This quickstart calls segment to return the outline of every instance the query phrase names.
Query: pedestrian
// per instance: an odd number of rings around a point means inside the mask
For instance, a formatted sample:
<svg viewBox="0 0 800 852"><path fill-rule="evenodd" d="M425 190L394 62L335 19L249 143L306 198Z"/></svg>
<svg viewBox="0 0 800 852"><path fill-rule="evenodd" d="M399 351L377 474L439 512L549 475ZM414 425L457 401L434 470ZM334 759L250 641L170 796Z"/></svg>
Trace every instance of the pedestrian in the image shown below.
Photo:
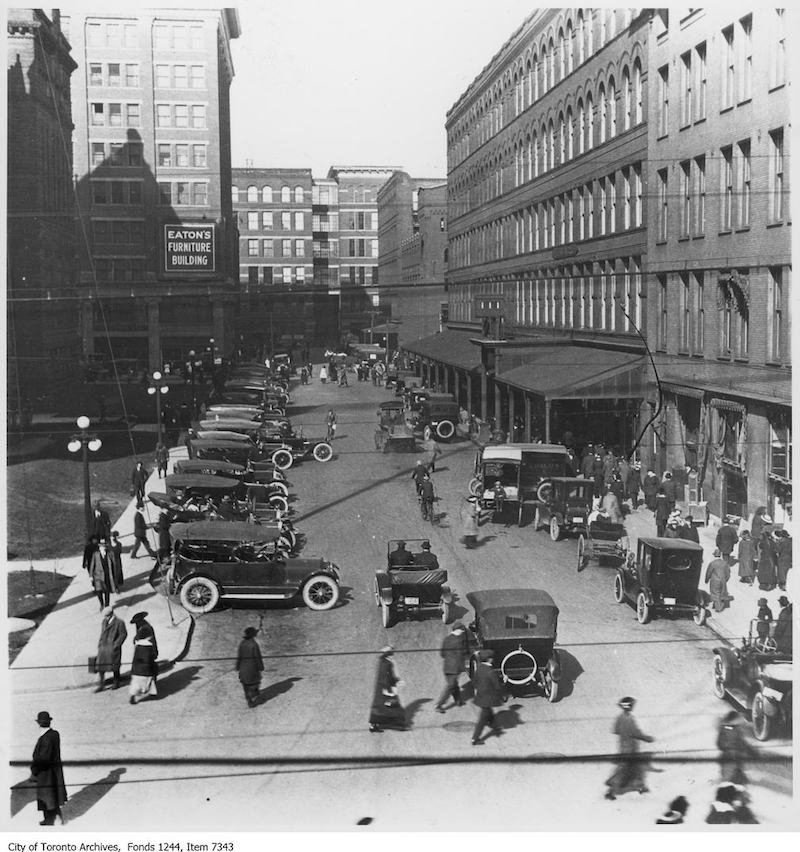
<svg viewBox="0 0 800 852"><path fill-rule="evenodd" d="M502 480L496 479L492 491L493 506L494 514L499 516L503 515L504 510L506 493L501 481Z"/></svg>
<svg viewBox="0 0 800 852"><path fill-rule="evenodd" d="M153 628L146 620L148 612L138 612L130 619L130 623L135 625L134 650L129 691L129 704L136 704L145 697L152 697L157 695L157 686L156 682L157 670L158 646Z"/></svg>
<svg viewBox="0 0 800 852"><path fill-rule="evenodd" d="M775 547L771 525L764 523L758 549L758 561L757 574L760 591L770 591L776 588L777 581Z"/></svg>
<svg viewBox="0 0 800 852"><path fill-rule="evenodd" d="M101 504L98 499L94 505L93 513L90 525L89 536L96 536L97 540L109 540L111 528L110 516L105 510L101 508Z"/></svg>
<svg viewBox="0 0 800 852"><path fill-rule="evenodd" d="M650 469L645 476L642 484L642 488L646 505L649 510L655 511L657 503L657 494L659 490L659 483L657 475Z"/></svg>
<svg viewBox="0 0 800 852"><path fill-rule="evenodd" d="M776 643L776 650L783 654L791 654L793 649L793 627L792 618L793 612L792 605L786 596L781 596L778 601L781 607L775 628L773 637Z"/></svg>
<svg viewBox="0 0 800 852"><path fill-rule="evenodd" d="M681 538L681 529L683 525L679 510L671 512L668 518L664 534L664 538Z"/></svg>
<svg viewBox="0 0 800 852"><path fill-rule="evenodd" d="M156 447L155 456L155 460L159 478L166 477L168 471L169 451L163 443L159 441Z"/></svg>
<svg viewBox="0 0 800 852"><path fill-rule="evenodd" d="M663 476L661 485L669 503L669 511L671 512L675 509L677 493L676 485L672 477L672 473L670 471L666 471Z"/></svg>
<svg viewBox="0 0 800 852"><path fill-rule="evenodd" d="M718 548L713 551L714 559L708 564L704 582L708 584L714 612L721 612L729 606L729 602L734 598L728 594L727 583L730 578L730 565L727 559L723 559Z"/></svg>
<svg viewBox="0 0 800 852"><path fill-rule="evenodd" d="M718 787L711 809L705 820L706 824L757 824L758 822L748 805L748 801L745 791L734 784L726 782Z"/></svg>
<svg viewBox="0 0 800 852"><path fill-rule="evenodd" d="M744 766L748 758L753 756L753 749L747 741L744 732L739 712L731 709L720 721L718 726L717 747L719 749L720 783L730 783L742 786L746 785L748 781Z"/></svg>
<svg viewBox="0 0 800 852"><path fill-rule="evenodd" d="M394 659L394 648L387 645L381 649L377 669L369 722L369 730L376 733L383 732L384 728L390 728L398 730L407 730L405 711L400 702L397 689L402 683L398 675Z"/></svg>
<svg viewBox="0 0 800 852"><path fill-rule="evenodd" d="M323 385L327 382L328 374L326 366L324 364L320 367L319 376L319 380Z"/></svg>
<svg viewBox="0 0 800 852"><path fill-rule="evenodd" d="M98 675L98 683L94 691L101 692L105 687L105 672L111 672L113 677L112 688L116 690L120 685L121 650L127 636L127 629L123 621L115 614L113 606L109 605L103 609L95 668Z"/></svg>
<svg viewBox="0 0 800 852"><path fill-rule="evenodd" d="M428 519L435 520L434 507L435 496L434 491L434 487L429 474L425 471L419 491L420 506L423 521L427 521Z"/></svg>
<svg viewBox="0 0 800 852"><path fill-rule="evenodd" d="M331 408L328 412L326 417L327 431L327 442L331 444L335 437L337 426L337 417L335 411Z"/></svg>
<svg viewBox="0 0 800 852"><path fill-rule="evenodd" d="M185 437L184 442L187 449L188 457L190 460L193 459L194 455L193 438L195 437L195 433L193 429L189 428Z"/></svg>
<svg viewBox="0 0 800 852"><path fill-rule="evenodd" d="M622 512L622 507L625 496L625 487L622 479L619 473L613 473L611 480L607 487L610 487L611 491L617 499L620 515Z"/></svg>
<svg viewBox="0 0 800 852"><path fill-rule="evenodd" d="M752 585L755 576L754 569L754 557L755 549L751 534L749 530L743 530L739 538L739 542L737 554L738 558L738 571L739 581L748 585Z"/></svg>
<svg viewBox="0 0 800 852"><path fill-rule="evenodd" d="M777 584L780 589L785 591L788 572L792 567L792 540L788 532L784 529L780 529L775 531L773 538L774 546Z"/></svg>
<svg viewBox="0 0 800 852"><path fill-rule="evenodd" d="M441 449L436 441L432 437L424 444L426 450L431 454L428 461L428 468L430 472L435 472L436 459L441 455Z"/></svg>
<svg viewBox="0 0 800 852"><path fill-rule="evenodd" d="M767 508L764 506L759 506L754 512L750 522L750 530L753 541L757 543L760 541L764 525L773 523L767 514Z"/></svg>
<svg viewBox="0 0 800 852"><path fill-rule="evenodd" d="M63 773L60 749L60 734L50 727L52 718L47 711L40 711L35 719L42 730L34 748L30 770L32 777L36 780L37 794L37 807L44 815L39 824L43 826L54 825L56 816L63 822L61 807L68 799Z"/></svg>
<svg viewBox="0 0 800 852"><path fill-rule="evenodd" d="M671 511L668 499L663 486L659 486L656 496L654 514L657 532L656 533L657 537L663 537L665 533L666 527Z"/></svg>
<svg viewBox="0 0 800 852"><path fill-rule="evenodd" d="M100 540L97 552L93 552L90 562L89 573L93 588L100 604L101 611L110 603L110 591L112 582L111 575L111 557L108 550L108 546L106 540Z"/></svg>
<svg viewBox="0 0 800 852"><path fill-rule="evenodd" d="M453 625L449 633L443 641L440 654L443 659L445 686L435 706L436 712L443 714L445 710L444 705L448 697L452 696L455 706L464 706L459 684L459 676L464 672L468 651L465 626L459 622Z"/></svg>
<svg viewBox="0 0 800 852"><path fill-rule="evenodd" d="M159 561L163 561L167 559L171 552L171 543L170 530L171 522L169 516L166 511L162 511L159 516L157 524L158 538L158 550L157 557Z"/></svg>
<svg viewBox="0 0 800 852"><path fill-rule="evenodd" d="M481 518L480 508L477 497L468 497L461 510L462 520L462 527L464 534L464 541L467 549L475 549L478 545L478 537L479 525Z"/></svg>
<svg viewBox="0 0 800 852"><path fill-rule="evenodd" d="M679 824L683 824L689 805L688 801L682 794L671 801L666 812L656 820L656 824L662 825Z"/></svg>
<svg viewBox="0 0 800 852"><path fill-rule="evenodd" d="M110 580L110 591L118 595L123 589L124 583L124 578L122 566L122 546L119 540L119 532L114 529L111 533L111 542L108 549L111 561Z"/></svg>
<svg viewBox="0 0 800 852"><path fill-rule="evenodd" d="M639 495L642 482L641 477L641 466L637 463L631 463L629 469L628 475L626 479L626 493L631 505L631 509L634 511L639 507Z"/></svg>
<svg viewBox="0 0 800 852"><path fill-rule="evenodd" d="M483 745L485 741L480 737L487 724L496 736L502 736L504 732L497 723L494 708L502 705L508 700L498 672L493 668L492 661L495 653L489 649L481 649L478 654L478 663L475 668L472 678L474 690L473 702L479 709L479 714L473 733L471 742L473 746Z"/></svg>
<svg viewBox="0 0 800 852"><path fill-rule="evenodd" d="M148 472L141 461L137 461L131 476L131 496L135 495L137 508L142 508L144 503L146 483L149 476Z"/></svg>
<svg viewBox="0 0 800 852"><path fill-rule="evenodd" d="M89 538L83 552L82 565L83 569L88 572L90 569L92 555L99 549L99 538L93 534Z"/></svg>
<svg viewBox="0 0 800 852"><path fill-rule="evenodd" d="M263 661L259 645L255 640L258 630L253 627L247 627L244 632L244 637L239 645L237 653L236 667L248 707L254 708L259 694L261 673L264 669Z"/></svg>
<svg viewBox="0 0 800 852"><path fill-rule="evenodd" d="M620 455L619 459L618 459L617 472L622 483L623 492L619 502L629 499L629 483L631 467L630 463L625 457Z"/></svg>
<svg viewBox="0 0 800 852"><path fill-rule="evenodd" d="M649 791L645 783L644 764L638 756L640 741L651 743L654 738L642 732L632 714L632 710L635 704L635 699L629 696L621 699L618 704L622 711L616 719L612 731L618 738L618 750L619 758L617 768L605 783L609 788L605 795L606 799L615 800L617 796L630 791L637 791L641 794Z"/></svg>
<svg viewBox="0 0 800 852"><path fill-rule="evenodd" d="M730 523L723 523L718 530L715 543L718 550L720 550L722 557L730 563L732 558L732 553L734 548L738 541L738 537L736 529Z"/></svg>
<svg viewBox="0 0 800 852"><path fill-rule="evenodd" d="M600 454L596 452L594 458L592 468L592 475L594 482L594 486L593 495L596 500L601 500L605 492L604 471L604 465L603 458Z"/></svg>
<svg viewBox="0 0 800 852"><path fill-rule="evenodd" d="M699 534L697 529L694 524L694 519L692 515L687 515L680 529L680 537L685 540L692 541L699 544Z"/></svg>
<svg viewBox="0 0 800 852"><path fill-rule="evenodd" d="M757 602L758 606L756 630L759 642L763 644L769 636L773 619L773 613L769 606L766 598L759 598Z"/></svg>
<svg viewBox="0 0 800 852"><path fill-rule="evenodd" d="M604 487L606 488L600 505L602 509L608 516L611 522L621 524L624 520L620 504L617 497L612 489L612 485L610 483Z"/></svg>
<svg viewBox="0 0 800 852"><path fill-rule="evenodd" d="M308 385L308 371L305 366L301 368L300 378L301 380L301 385Z"/></svg>
<svg viewBox="0 0 800 852"><path fill-rule="evenodd" d="M591 479L593 475L594 455L594 444L588 443L585 448L581 458L580 469L580 475L584 478Z"/></svg>
<svg viewBox="0 0 800 852"><path fill-rule="evenodd" d="M418 459L412 472L411 477L414 481L417 494L419 496L423 480L428 471L424 463L421 459Z"/></svg>
<svg viewBox="0 0 800 852"><path fill-rule="evenodd" d="M151 546L147 537L147 525L141 511L137 509L134 516L134 544L130 554L130 558L134 559L138 558L138 552L140 545L143 545L149 556L154 558L156 555Z"/></svg>

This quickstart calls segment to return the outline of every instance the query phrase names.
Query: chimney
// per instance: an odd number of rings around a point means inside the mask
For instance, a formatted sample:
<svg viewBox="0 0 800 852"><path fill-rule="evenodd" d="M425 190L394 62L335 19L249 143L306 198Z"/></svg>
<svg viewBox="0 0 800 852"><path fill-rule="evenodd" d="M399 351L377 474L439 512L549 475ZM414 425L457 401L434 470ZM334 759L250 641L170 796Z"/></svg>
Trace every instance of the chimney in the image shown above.
<svg viewBox="0 0 800 852"><path fill-rule="evenodd" d="M61 31L60 14L60 9L51 9L51 20L55 29L59 32Z"/></svg>

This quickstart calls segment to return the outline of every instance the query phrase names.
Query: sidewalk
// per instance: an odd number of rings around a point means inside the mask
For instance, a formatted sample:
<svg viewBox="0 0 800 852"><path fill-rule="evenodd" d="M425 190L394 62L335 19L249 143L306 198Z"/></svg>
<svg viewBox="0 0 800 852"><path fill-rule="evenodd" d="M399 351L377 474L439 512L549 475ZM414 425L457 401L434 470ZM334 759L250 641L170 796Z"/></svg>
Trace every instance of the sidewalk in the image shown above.
<svg viewBox="0 0 800 852"><path fill-rule="evenodd" d="M720 613L711 610L707 624L717 635L733 644L739 644L740 640L748 633L751 619L757 616L759 598L766 597L776 619L781 608L777 598L788 593L778 589L768 592L759 590L757 583L752 586L739 582L737 568L734 563L731 570L731 578L728 584L728 589L733 598L729 607ZM656 527L653 513L642 504L638 509L625 517L625 524L630 536L631 546L635 548L637 540L641 537L656 536ZM708 586L703 582L706 568L713 557L717 533L720 525L719 520L711 515L708 526L698 526L700 543L704 551L700 588L708 591Z"/></svg>
<svg viewBox="0 0 800 852"><path fill-rule="evenodd" d="M58 602L16 658L9 671L12 691L16 693L38 692L43 690L42 668L47 670L47 689L85 689L93 684L95 677L87 671L87 658L96 654L100 625L99 604L82 564L82 555L57 560L57 571L74 578ZM123 547L122 564L125 581L124 590L114 599L117 614L128 625L128 639L123 647L122 662L123 677L130 665L133 651L130 618L135 612L145 611L158 639L160 665L171 665L187 653L193 629L193 619L178 603L167 598L163 586L155 591L147 580L155 562L140 547L139 558L132 560L129 555L133 542L133 522L136 506L133 498L113 527L119 534ZM7 571L28 570L31 564L27 559L7 562ZM148 480L146 492L162 490L163 485L155 471ZM158 519L158 509L146 501L144 513L148 524ZM187 455L185 447L177 447L170 450L170 462ZM34 568L49 571L55 568L51 559L34 564ZM149 540L155 550L155 532L149 531Z"/></svg>

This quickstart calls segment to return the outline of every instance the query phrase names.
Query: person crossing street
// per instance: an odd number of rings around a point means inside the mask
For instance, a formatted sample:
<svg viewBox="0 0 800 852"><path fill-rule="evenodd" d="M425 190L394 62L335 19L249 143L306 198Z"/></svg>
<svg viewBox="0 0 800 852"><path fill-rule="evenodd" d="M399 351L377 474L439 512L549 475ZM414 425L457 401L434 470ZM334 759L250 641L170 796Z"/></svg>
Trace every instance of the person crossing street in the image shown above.
<svg viewBox="0 0 800 852"><path fill-rule="evenodd" d="M431 520L431 524L435 522L434 505L435 496L433 484L427 471L423 476L423 480L420 486L419 495L422 518L423 521Z"/></svg>
<svg viewBox="0 0 800 852"><path fill-rule="evenodd" d="M436 713L445 714L444 704L451 695L455 706L463 706L464 704L459 684L459 676L465 671L465 664L468 652L465 627L460 623L455 623L444 640L440 652L443 662L445 681L445 686L435 706Z"/></svg>

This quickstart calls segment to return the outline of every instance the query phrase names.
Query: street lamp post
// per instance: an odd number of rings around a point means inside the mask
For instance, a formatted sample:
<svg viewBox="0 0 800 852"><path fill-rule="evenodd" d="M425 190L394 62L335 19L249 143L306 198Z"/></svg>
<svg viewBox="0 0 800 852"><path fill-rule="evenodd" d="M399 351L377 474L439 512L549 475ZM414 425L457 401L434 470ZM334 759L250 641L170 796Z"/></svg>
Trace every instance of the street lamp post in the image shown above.
<svg viewBox="0 0 800 852"><path fill-rule="evenodd" d="M162 442L162 429L161 406L160 396L168 392L169 388L166 384L158 386L162 378L161 372L155 371L152 376L151 381L146 392L150 395L155 395L156 399L157 423L157 443Z"/></svg>
<svg viewBox="0 0 800 852"><path fill-rule="evenodd" d="M189 369L191 385L192 413L192 417L194 417L196 413L196 408L195 361L195 352L193 349L188 352L189 360Z"/></svg>
<svg viewBox="0 0 800 852"><path fill-rule="evenodd" d="M96 435L89 433L90 419L84 415L77 418L76 424L80 430L78 434L73 435L67 447L70 452L75 453L82 449L84 490L84 506L86 533L88 538L92 520L89 467L89 451L96 452L101 448L102 442Z"/></svg>

